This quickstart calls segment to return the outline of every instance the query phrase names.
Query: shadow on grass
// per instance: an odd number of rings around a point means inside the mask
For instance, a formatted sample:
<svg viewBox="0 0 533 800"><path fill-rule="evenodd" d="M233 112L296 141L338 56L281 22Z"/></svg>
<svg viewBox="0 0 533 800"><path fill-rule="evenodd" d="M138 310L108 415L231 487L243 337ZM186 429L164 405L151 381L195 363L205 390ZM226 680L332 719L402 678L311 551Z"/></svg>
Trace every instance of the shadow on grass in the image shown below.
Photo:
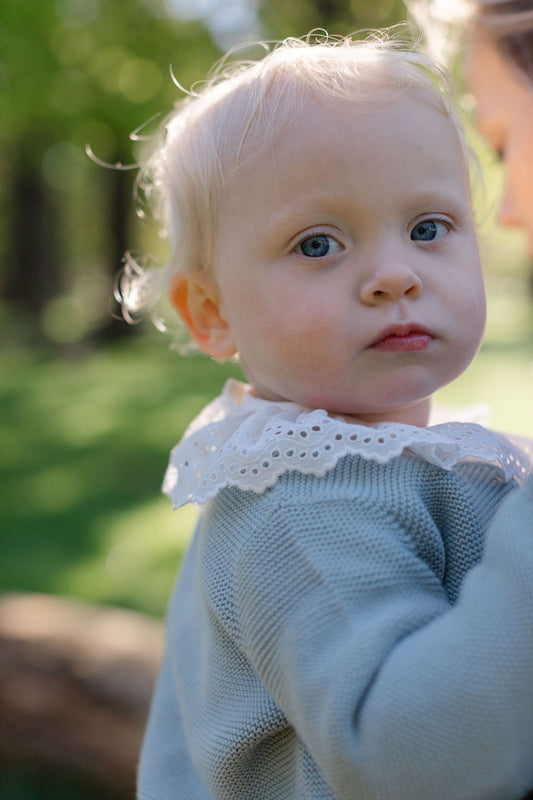
<svg viewBox="0 0 533 800"><path fill-rule="evenodd" d="M67 776L58 772L43 770L35 771L23 766L17 767L0 765L1 770L0 781L0 797L4 800L93 800L97 796L99 800L123 800L123 794L110 794L99 787L95 796L95 787L76 775Z"/></svg>

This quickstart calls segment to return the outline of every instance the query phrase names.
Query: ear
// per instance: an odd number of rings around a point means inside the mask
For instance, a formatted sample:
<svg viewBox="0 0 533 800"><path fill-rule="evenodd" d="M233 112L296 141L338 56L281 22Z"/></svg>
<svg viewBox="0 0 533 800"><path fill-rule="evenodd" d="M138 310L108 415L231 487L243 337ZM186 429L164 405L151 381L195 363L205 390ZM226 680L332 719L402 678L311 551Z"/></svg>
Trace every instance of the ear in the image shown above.
<svg viewBox="0 0 533 800"><path fill-rule="evenodd" d="M205 353L218 360L226 360L233 356L237 351L228 325L221 311L218 291L211 280L202 276L188 277L182 273L178 273L172 279L169 291L170 301L179 314L187 328L192 338Z"/></svg>

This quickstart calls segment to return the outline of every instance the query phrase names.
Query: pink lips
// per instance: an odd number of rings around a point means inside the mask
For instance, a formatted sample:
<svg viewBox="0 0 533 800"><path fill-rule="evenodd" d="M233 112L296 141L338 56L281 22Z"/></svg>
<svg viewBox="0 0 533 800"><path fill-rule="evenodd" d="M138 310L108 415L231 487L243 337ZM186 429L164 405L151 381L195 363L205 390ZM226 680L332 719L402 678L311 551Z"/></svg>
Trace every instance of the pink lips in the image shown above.
<svg viewBox="0 0 533 800"><path fill-rule="evenodd" d="M369 348L376 350L394 352L415 352L425 350L434 339L434 337L427 329L415 324L406 324L404 325L393 325L388 327L378 335L378 337L370 344Z"/></svg>

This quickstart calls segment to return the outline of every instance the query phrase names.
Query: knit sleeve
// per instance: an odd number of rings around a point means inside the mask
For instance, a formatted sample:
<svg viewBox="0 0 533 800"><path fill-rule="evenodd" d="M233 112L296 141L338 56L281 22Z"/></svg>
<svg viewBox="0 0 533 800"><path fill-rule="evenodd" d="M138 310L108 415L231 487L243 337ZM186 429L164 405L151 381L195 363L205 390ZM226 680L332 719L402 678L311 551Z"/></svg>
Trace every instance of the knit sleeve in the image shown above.
<svg viewBox="0 0 533 800"><path fill-rule="evenodd" d="M533 484L531 480L523 490L510 494L493 520L482 562L467 575L458 603L451 607L434 568L396 518L381 507L337 501L278 508L241 550L236 575L236 599L245 650L259 677L298 734L325 779L340 800L428 800L518 798L533 782Z"/></svg>

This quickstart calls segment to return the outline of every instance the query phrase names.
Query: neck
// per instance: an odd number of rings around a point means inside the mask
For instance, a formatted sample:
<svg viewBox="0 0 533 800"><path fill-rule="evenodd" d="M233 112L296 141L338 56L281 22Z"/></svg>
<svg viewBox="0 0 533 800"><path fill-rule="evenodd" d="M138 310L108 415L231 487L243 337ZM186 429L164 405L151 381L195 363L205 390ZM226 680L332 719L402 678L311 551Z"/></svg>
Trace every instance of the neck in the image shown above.
<svg viewBox="0 0 533 800"><path fill-rule="evenodd" d="M355 424L368 425L384 422L394 422L419 427L426 427L428 424L431 405L431 398L425 398L417 403L401 408L397 408L393 410L351 416L345 415L346 422L351 422Z"/></svg>

